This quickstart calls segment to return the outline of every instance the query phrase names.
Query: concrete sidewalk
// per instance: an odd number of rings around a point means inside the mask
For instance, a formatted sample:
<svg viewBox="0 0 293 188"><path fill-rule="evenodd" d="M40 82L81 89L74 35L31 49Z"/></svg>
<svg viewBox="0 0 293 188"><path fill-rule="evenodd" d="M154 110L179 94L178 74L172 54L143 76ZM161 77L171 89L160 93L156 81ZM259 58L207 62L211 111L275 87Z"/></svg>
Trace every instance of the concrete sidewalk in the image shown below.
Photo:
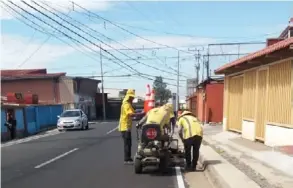
<svg viewBox="0 0 293 188"><path fill-rule="evenodd" d="M200 151L199 167L202 167L202 169L197 171L203 171L205 176L206 176L213 187L218 188L259 188L261 187L240 170L238 169L228 161L225 159L211 147L205 144L202 144ZM184 172L186 182L189 184L189 187L194 188L198 187L198 182L200 182L202 178L199 174L201 172ZM184 148L182 143L179 138L179 148L182 149ZM215 135L220 130L213 130ZM178 139L178 135L172 135ZM210 185L206 185L206 188L210 188ZM209 132L212 133L212 131Z"/></svg>
<svg viewBox="0 0 293 188"><path fill-rule="evenodd" d="M253 180L259 187L284 188L293 188L293 157L289 154L287 155L273 148L268 147L260 143L250 141L242 138L240 134L229 132L223 132L221 126L210 126L206 125L205 127L204 144L212 149L237 169L245 174L247 178ZM207 149L203 149L202 153L203 157L207 152ZM231 181L237 176L232 175L233 178L230 177Z"/></svg>

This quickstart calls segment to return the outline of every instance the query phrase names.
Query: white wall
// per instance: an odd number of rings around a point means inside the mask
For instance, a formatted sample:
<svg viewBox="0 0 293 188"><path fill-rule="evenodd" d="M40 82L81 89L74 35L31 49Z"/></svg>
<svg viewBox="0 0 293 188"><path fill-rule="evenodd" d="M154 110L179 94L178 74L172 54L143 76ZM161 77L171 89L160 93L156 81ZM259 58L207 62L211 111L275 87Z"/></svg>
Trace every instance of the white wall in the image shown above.
<svg viewBox="0 0 293 188"><path fill-rule="evenodd" d="M225 117L223 117L223 131L227 131L228 130L227 127L227 118Z"/></svg>
<svg viewBox="0 0 293 188"><path fill-rule="evenodd" d="M272 146L270 147L279 146L293 145L293 129L276 126L267 124L266 126L265 135L265 145Z"/></svg>
<svg viewBox="0 0 293 188"><path fill-rule="evenodd" d="M249 140L254 141L255 139L255 123L254 121L242 120L242 137Z"/></svg>

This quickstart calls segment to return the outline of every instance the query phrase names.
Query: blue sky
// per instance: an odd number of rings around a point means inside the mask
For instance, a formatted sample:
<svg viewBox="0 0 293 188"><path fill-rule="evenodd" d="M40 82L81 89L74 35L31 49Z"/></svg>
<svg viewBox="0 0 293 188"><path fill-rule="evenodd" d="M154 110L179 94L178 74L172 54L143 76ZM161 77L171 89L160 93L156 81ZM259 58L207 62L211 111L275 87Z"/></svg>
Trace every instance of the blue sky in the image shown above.
<svg viewBox="0 0 293 188"><path fill-rule="evenodd" d="M168 87L174 92L176 91L176 72L172 69L176 69L177 59L179 48L180 71L183 76L180 79L180 99L186 95L186 78L191 78L195 76L195 62L194 53L187 49L200 49L202 54L206 53L206 45L211 43L248 42L254 41L263 42L269 37L277 37L288 24L289 18L293 16L293 2L161 2L107 1L101 2L80 0L75 2L90 11L109 20L119 26L118 27L88 14L76 5L74 7L69 2L52 0L48 5L40 4L60 16L68 15L75 20L83 23L86 27L73 22L78 27L96 38L93 38L68 24L49 12L28 1L28 3L45 13L63 25L78 33L93 43L88 42L67 30L38 12L34 11L20 1L15 1L17 5L49 24L48 26L24 11L19 12L45 29L45 34L33 29L16 19L15 13L9 14L6 10L12 11L7 7L1 11L1 68L47 68L49 72L67 72L67 75L78 76L100 76L99 48L94 45L100 45L101 41L107 45L101 45L110 53L139 72L155 76L161 75L169 85ZM136 75L130 71L107 59L113 57L103 51L103 62L105 74L105 87L112 96L117 95L118 90L124 88L131 88L136 89L138 95L144 95L146 83L152 84L152 80L147 80ZM236 56L211 57L210 62L212 71L216 68L237 58ZM209 52L213 54L226 53L238 53L238 46L223 46L212 47ZM239 52L244 53L252 52L264 47L264 43L256 45L241 45ZM57 28L72 38L82 42L83 46L79 43L74 43L60 33L56 32L52 27ZM127 50L119 51L113 49L130 48L144 48L162 47L162 49ZM139 63L129 58L140 58ZM7 3L12 7L19 10L16 6ZM62 39L65 43L54 37L55 36ZM93 32L88 27L99 32ZM23 20L27 23L32 24L27 20ZM167 48L163 46L168 46L174 48ZM52 6L55 10L48 8Z"/></svg>

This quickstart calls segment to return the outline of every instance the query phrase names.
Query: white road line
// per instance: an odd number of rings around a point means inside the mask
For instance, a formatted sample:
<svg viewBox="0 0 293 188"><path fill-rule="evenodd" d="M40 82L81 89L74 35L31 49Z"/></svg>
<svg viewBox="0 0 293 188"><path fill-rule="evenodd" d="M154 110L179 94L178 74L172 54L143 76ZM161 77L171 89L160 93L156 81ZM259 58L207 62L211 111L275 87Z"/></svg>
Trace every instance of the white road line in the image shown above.
<svg viewBox="0 0 293 188"><path fill-rule="evenodd" d="M178 188L185 188L185 186L181 171L181 168L179 167L175 167L176 172L176 176L177 180Z"/></svg>
<svg viewBox="0 0 293 188"><path fill-rule="evenodd" d="M107 135L117 130L118 129L118 125L117 127L111 130L106 133Z"/></svg>
<svg viewBox="0 0 293 188"><path fill-rule="evenodd" d="M55 161L63 157L64 157L69 154L73 152L78 150L78 148L75 148L71 150L56 157L43 163L39 165L34 167L35 168L37 169L42 167Z"/></svg>
<svg viewBox="0 0 293 188"><path fill-rule="evenodd" d="M53 131L46 134L38 135L37 135L25 138L19 140L13 141L7 143L1 144L1 147L5 147L10 146L17 144L28 142L34 140L45 137L49 136L58 135L56 134L61 134L61 132L53 132Z"/></svg>

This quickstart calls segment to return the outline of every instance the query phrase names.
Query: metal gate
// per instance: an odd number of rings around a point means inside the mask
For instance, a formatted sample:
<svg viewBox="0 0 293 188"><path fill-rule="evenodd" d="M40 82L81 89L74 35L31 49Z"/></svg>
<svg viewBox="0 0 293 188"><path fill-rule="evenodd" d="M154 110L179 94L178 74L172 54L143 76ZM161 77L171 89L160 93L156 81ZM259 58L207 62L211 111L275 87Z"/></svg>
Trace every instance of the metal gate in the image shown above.
<svg viewBox="0 0 293 188"><path fill-rule="evenodd" d="M242 105L243 87L243 76L236 76L229 79L229 93L228 100L229 98L228 107L228 112L227 125L228 129L233 131L240 132L242 131Z"/></svg>
<svg viewBox="0 0 293 188"><path fill-rule="evenodd" d="M267 87L268 77L268 70L266 69L264 70L262 70L258 71L257 78L257 92L256 111L256 139L264 141L265 131L266 109L267 105L266 106L267 100L267 93L268 85Z"/></svg>

